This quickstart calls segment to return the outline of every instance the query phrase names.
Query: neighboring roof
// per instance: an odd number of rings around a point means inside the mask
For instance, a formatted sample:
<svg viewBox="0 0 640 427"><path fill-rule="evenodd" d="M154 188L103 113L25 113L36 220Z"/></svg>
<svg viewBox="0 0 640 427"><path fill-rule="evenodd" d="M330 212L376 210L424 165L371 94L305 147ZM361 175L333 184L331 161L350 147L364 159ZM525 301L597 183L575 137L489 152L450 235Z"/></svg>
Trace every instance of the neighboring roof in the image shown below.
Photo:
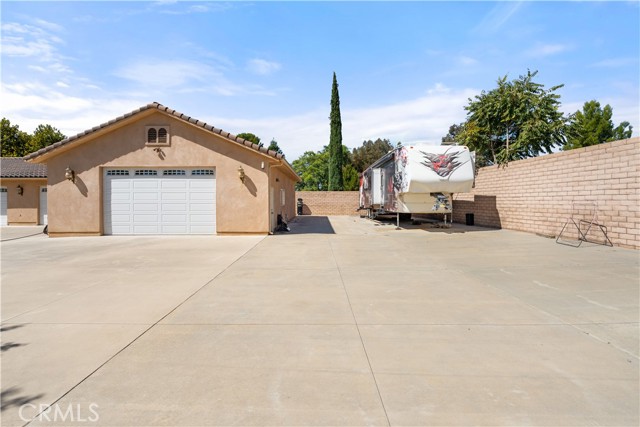
<svg viewBox="0 0 640 427"><path fill-rule="evenodd" d="M46 164L38 164L28 163L21 157L0 157L0 178L47 178L47 168Z"/></svg>
<svg viewBox="0 0 640 427"><path fill-rule="evenodd" d="M153 102L116 118L58 142L41 149L24 157L25 160L31 161L87 136L131 117L146 110L155 109L172 116L178 119L204 129L212 133L219 135L232 142L244 146L264 155L269 156L281 161L287 168L292 175L299 181L300 179L291 166L285 159L284 155L260 146L230 133L214 127L206 123L169 108L157 102Z"/></svg>

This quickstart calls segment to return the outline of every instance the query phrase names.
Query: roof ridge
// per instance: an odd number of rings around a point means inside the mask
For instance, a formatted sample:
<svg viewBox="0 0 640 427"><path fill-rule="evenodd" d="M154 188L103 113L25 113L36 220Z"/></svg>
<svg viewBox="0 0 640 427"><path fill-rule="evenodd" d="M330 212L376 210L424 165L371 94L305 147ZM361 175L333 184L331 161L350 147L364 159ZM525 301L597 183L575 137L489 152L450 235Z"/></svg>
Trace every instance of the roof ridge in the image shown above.
<svg viewBox="0 0 640 427"><path fill-rule="evenodd" d="M130 112L117 117L92 128L66 138L60 141L38 150L25 156L23 160L30 160L40 156L78 139L114 124L141 112L153 108L187 122L219 135L225 138L238 143L254 150L268 155L277 159L286 161L284 154L278 153L273 150L263 147L235 135L213 126L170 108L156 101L154 101Z"/></svg>

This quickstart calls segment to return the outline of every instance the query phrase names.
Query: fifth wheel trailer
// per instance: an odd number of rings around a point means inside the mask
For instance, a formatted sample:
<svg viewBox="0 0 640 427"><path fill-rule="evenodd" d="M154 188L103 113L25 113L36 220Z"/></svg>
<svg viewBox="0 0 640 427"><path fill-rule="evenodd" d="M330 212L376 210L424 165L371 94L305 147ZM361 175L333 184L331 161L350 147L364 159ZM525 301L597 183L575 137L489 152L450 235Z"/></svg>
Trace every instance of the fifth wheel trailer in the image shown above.
<svg viewBox="0 0 640 427"><path fill-rule="evenodd" d="M383 214L417 213L422 214L437 213L446 215L452 213L452 194L462 192L470 192L474 184L475 170L475 154L465 146L439 146L423 144L415 144L394 149L378 160L363 172L360 182L360 193L359 210L366 210L370 218Z"/></svg>

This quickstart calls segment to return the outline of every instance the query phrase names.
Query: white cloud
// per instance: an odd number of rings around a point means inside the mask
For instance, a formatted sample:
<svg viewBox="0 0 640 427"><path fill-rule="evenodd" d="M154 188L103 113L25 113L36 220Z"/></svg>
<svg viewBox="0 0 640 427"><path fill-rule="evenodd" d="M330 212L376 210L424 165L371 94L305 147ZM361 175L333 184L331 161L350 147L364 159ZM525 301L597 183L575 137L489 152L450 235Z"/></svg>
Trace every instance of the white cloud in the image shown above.
<svg viewBox="0 0 640 427"><path fill-rule="evenodd" d="M424 142L439 144L451 124L464 121L465 115L464 107L470 98L480 91L473 89L451 89L439 84L428 90L423 96L402 102L369 108L349 109L342 108L343 144L351 149L360 146L365 139L388 138L394 143L400 141L404 143ZM270 117L261 117L257 119L239 118L205 117L206 122L230 132L252 132L266 140L276 139L286 155L289 161L293 161L306 151L318 151L329 142L329 112L328 107L316 109L292 116Z"/></svg>
<svg viewBox="0 0 640 427"><path fill-rule="evenodd" d="M611 58L599 61L592 64L591 67L614 68L619 68L638 63L638 58L630 57L622 57L618 58Z"/></svg>
<svg viewBox="0 0 640 427"><path fill-rule="evenodd" d="M225 67L210 65L200 62L185 60L166 60L146 59L129 64L116 70L114 75L130 81L136 85L138 90L147 91L155 90L166 93L167 89L179 94L190 93L202 93L226 96L251 95L272 96L277 92L272 89L266 89L259 85L248 82L244 83L236 83L225 76Z"/></svg>
<svg viewBox="0 0 640 427"><path fill-rule="evenodd" d="M64 40L51 32L53 31L58 32L63 31L63 27L57 24L39 19L33 19L34 25L25 24L14 22L5 23L1 25L2 37L2 42L0 46L0 51L3 56L27 58L31 60L38 61L40 65L29 64L28 68L37 71L49 73L71 73L71 69L64 63L68 61L59 52L58 46L64 44Z"/></svg>
<svg viewBox="0 0 640 427"><path fill-rule="evenodd" d="M466 66L470 66L478 64L478 60L477 59L468 56L462 55L457 58L457 62L461 65Z"/></svg>
<svg viewBox="0 0 640 427"><path fill-rule="evenodd" d="M569 50L572 48L569 45L556 43L557 44L538 44L525 52L525 56L536 58L544 57L561 53Z"/></svg>
<svg viewBox="0 0 640 427"><path fill-rule="evenodd" d="M216 70L212 67L202 63L198 62L178 60L164 60L149 59L142 61L138 61L120 68L113 73L119 77L129 80L143 87L174 88L182 86L195 81L200 84L220 77L221 73Z"/></svg>
<svg viewBox="0 0 640 427"><path fill-rule="evenodd" d="M271 74L279 70L282 66L278 63L273 61L269 61L262 59L250 59L247 64L247 69L251 72L255 74L262 75L266 75Z"/></svg>
<svg viewBox="0 0 640 427"><path fill-rule="evenodd" d="M20 125L21 129L31 133L38 125L44 123L52 124L68 136L74 135L87 129L105 122L143 105L148 101L129 98L120 94L109 94L101 98L95 98L72 96L38 83L23 83L19 84L3 84L0 93L3 100L2 115L9 118L12 122Z"/></svg>
<svg viewBox="0 0 640 427"><path fill-rule="evenodd" d="M505 1L503 2L498 2L479 22L472 30L472 32L479 33L496 33L511 19L522 6L524 2L518 1Z"/></svg>

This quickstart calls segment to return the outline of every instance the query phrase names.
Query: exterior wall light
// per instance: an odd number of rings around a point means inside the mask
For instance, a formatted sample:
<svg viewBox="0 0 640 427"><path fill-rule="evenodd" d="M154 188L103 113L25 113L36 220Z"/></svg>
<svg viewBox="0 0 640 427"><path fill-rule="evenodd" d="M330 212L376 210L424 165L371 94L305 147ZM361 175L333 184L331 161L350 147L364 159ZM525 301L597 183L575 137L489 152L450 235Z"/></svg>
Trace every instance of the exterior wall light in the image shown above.
<svg viewBox="0 0 640 427"><path fill-rule="evenodd" d="M245 177L245 172L242 166L239 166L238 170L238 174L239 178L240 179L242 183L244 183Z"/></svg>
<svg viewBox="0 0 640 427"><path fill-rule="evenodd" d="M69 167L67 167L65 171L65 178L70 181L75 182L75 172Z"/></svg>
<svg viewBox="0 0 640 427"><path fill-rule="evenodd" d="M18 185L17 188L17 194L21 196L23 195L24 190L22 186L20 185Z"/></svg>

